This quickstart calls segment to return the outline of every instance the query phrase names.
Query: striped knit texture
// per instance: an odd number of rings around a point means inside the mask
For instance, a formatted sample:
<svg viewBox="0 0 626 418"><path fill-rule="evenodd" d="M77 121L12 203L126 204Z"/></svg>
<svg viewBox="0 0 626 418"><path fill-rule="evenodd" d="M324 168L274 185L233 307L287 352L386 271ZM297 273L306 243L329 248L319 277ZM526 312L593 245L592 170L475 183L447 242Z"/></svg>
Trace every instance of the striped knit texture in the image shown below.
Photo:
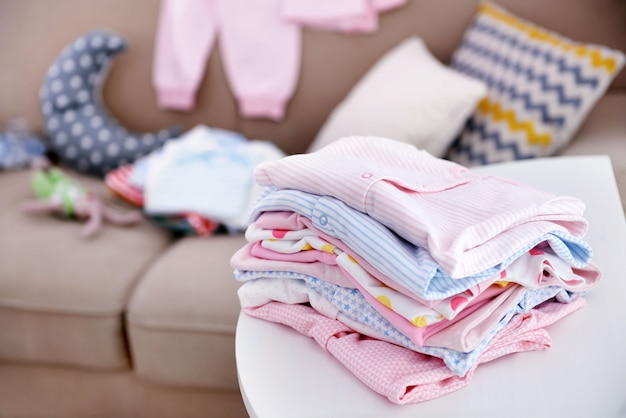
<svg viewBox="0 0 626 418"><path fill-rule="evenodd" d="M263 186L297 190L316 195L334 197L357 211L367 215L409 242L426 250L452 278L460 278L478 273L498 264L534 239L554 231L560 231L581 238L586 233L587 221L583 216L584 204L577 198L566 196L556 196L504 178L474 175L461 165L437 158L408 144L386 138L353 136L340 139L313 153L295 155L258 165L254 172L256 181ZM324 227L338 211L325 210L319 227L326 233ZM314 219L315 215L303 213L308 219Z"/></svg>
<svg viewBox="0 0 626 418"><path fill-rule="evenodd" d="M485 82L488 87L488 94L479 104L459 137L451 147L448 159L469 166L546 156L551 155L568 144L589 112L624 65L625 58L622 52L598 45L578 43L515 16L506 10L487 2L481 5L474 20L465 33L462 43L453 55L450 67Z"/></svg>

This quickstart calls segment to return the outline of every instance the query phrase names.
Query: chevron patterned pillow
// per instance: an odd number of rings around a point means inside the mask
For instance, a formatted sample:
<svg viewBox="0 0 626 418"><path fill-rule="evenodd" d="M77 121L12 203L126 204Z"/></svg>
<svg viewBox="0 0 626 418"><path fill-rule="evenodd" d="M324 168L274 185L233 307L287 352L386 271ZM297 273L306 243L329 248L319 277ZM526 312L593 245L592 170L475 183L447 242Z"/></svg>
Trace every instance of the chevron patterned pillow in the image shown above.
<svg viewBox="0 0 626 418"><path fill-rule="evenodd" d="M454 53L450 66L458 71L484 81L488 87L488 94L479 104L460 135L449 150L447 158L464 165L469 166L552 155L568 143L589 112L624 65L625 58L622 52L602 46L575 42L517 17L500 7L488 2L481 4L474 21L465 33L462 43Z"/></svg>

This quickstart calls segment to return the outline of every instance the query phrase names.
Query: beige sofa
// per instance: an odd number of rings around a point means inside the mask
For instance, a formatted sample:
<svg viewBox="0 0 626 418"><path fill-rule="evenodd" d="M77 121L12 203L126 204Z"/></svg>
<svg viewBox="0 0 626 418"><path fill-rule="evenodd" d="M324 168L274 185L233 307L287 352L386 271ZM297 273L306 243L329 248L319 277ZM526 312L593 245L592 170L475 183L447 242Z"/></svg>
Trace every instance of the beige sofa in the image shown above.
<svg viewBox="0 0 626 418"><path fill-rule="evenodd" d="M19 212L19 202L30 196L27 171L0 172L0 417L168 417L247 416L238 389L234 349L235 331L239 308L229 258L245 241L240 235L174 239L165 230L146 221L136 227L125 229L107 226L95 240L86 242L78 237L79 224L50 217L32 217ZM381 15L379 31L372 35L348 35L310 30L304 32L301 77L283 122L241 118L225 79L219 54L212 53L194 111L186 113L159 111L150 78L159 1L155 0L57 0L0 1L0 129L10 118L23 117L41 130L37 93L48 65L64 45L89 29L108 28L125 36L131 48L117 59L104 86L104 99L111 112L130 130L152 130L176 124L186 130L198 124L239 131L249 138L270 139L287 153L304 152L328 116L370 66L386 51L411 34L419 35L438 58L445 63L459 42L478 5L478 0L409 0L405 6ZM506 1L499 3L519 15L576 40L595 43L626 51L626 3L612 0ZM626 71L622 71L591 113L564 154L610 154L626 209ZM114 202L100 180L81 177L86 183Z"/></svg>

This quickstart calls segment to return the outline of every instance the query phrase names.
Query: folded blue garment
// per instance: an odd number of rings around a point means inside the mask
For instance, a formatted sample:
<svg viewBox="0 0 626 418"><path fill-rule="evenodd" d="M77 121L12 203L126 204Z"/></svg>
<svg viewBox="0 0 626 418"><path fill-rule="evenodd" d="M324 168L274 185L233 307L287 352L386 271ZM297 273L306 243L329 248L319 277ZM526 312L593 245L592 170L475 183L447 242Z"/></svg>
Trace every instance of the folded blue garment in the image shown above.
<svg viewBox="0 0 626 418"><path fill-rule="evenodd" d="M481 282L498 274L523 254L542 242L547 242L556 255L574 267L584 267L591 261L592 249L584 240L559 231L529 238L528 243L501 263L475 275L457 279L451 278L432 257L428 251L405 240L383 225L366 214L350 207L341 201L329 196L320 196L296 190L267 188L252 210L251 216L253 220L265 211L289 211L298 213L311 220L315 228L334 238L341 240L355 253L361 256L379 271L411 291L421 298L427 300L443 299L460 293Z"/></svg>
<svg viewBox="0 0 626 418"><path fill-rule="evenodd" d="M46 147L42 139L35 135L31 134L24 134L8 131L6 132L0 132L0 170L18 169L28 166L35 158L44 156L46 152Z"/></svg>
<svg viewBox="0 0 626 418"><path fill-rule="evenodd" d="M569 292L560 287L554 286L536 289L527 289L519 294L517 302L513 308L490 330L476 348L468 352L464 352L442 347L418 346L373 308L358 289L342 287L302 273L278 271L244 271L234 270L235 278L240 281L263 280L270 278L280 278L290 280L301 280L327 300L340 312L348 318L373 329L397 344L417 352L441 358L451 371L461 377L465 375L479 359L481 355L488 347L489 343L510 321L514 315L529 311L541 303L554 298L560 303L569 303L581 294Z"/></svg>

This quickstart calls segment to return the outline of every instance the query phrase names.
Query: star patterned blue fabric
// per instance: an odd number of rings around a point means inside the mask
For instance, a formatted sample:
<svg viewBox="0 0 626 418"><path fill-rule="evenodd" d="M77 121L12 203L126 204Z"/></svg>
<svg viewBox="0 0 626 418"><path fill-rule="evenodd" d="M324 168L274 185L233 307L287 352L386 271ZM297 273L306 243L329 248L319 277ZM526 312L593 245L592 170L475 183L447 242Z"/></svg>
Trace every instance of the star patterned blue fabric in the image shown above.
<svg viewBox="0 0 626 418"><path fill-rule="evenodd" d="M568 303L581 294L569 292L559 287L553 286L536 289L528 289L522 293L518 302L487 335L474 350L466 353L446 348L424 346L420 347L415 344L374 309L360 292L356 289L345 288L302 273L277 271L248 271L234 270L235 278L239 281L262 280L268 278L281 278L287 280L302 280L309 287L333 304L337 310L350 319L371 328L387 337L397 344L417 352L441 358L448 367L458 376L463 377L478 360L496 334L506 326L514 315L528 311L541 303L553 298L562 303Z"/></svg>

